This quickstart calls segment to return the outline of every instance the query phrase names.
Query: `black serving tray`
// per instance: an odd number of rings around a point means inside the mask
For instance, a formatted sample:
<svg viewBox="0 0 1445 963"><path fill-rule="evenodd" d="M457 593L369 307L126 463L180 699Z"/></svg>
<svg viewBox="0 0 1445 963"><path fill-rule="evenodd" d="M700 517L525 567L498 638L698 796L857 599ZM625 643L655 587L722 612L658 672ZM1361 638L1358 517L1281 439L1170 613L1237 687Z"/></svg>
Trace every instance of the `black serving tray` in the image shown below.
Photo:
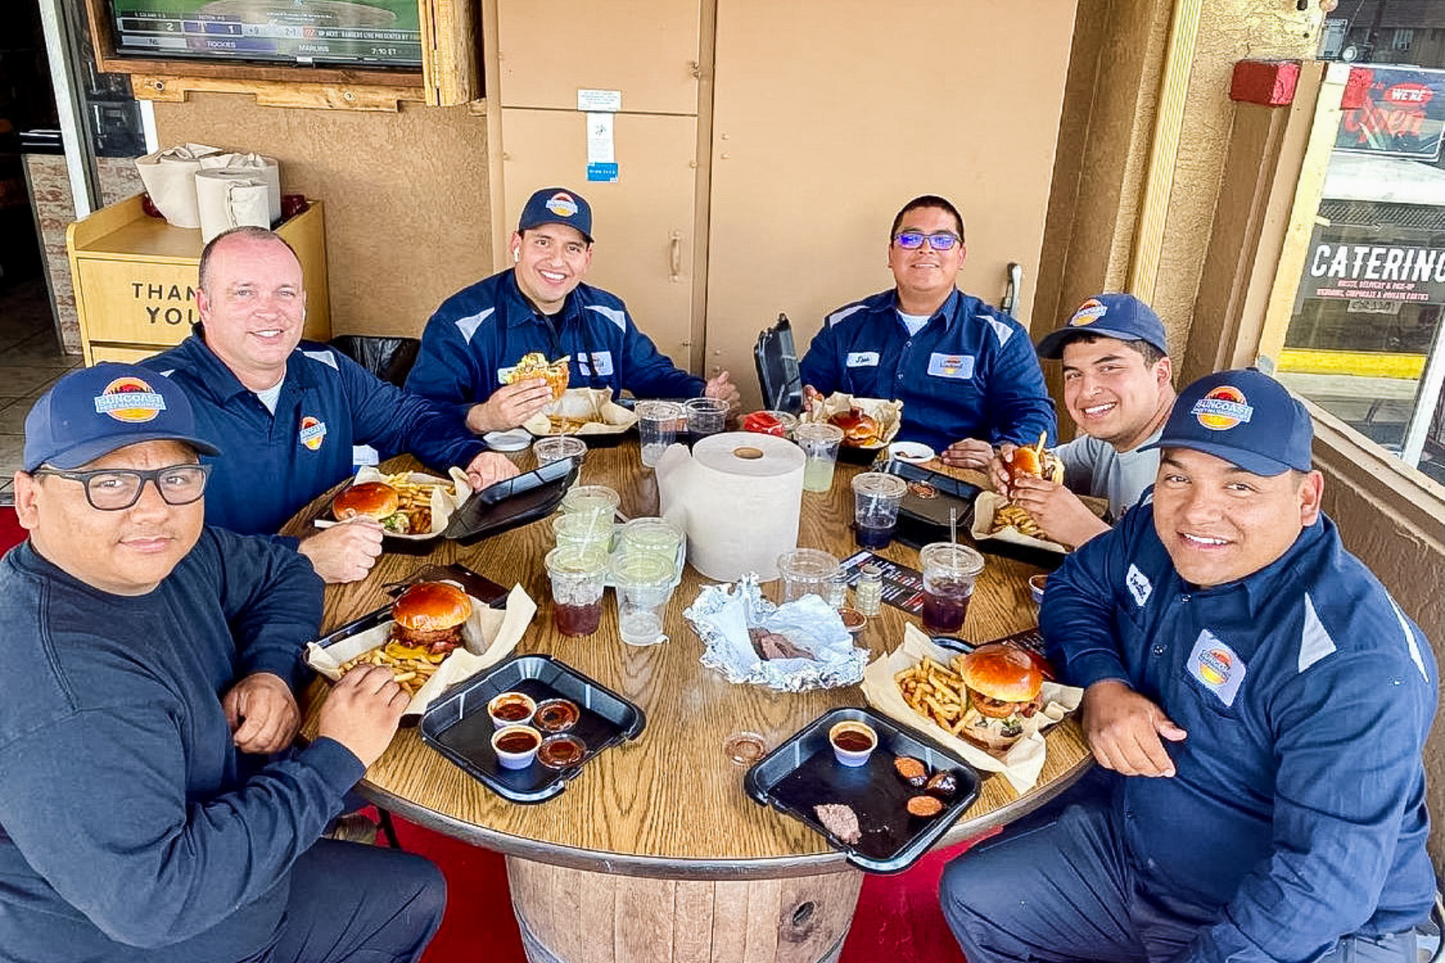
<svg viewBox="0 0 1445 963"><path fill-rule="evenodd" d="M496 483L478 492L464 503L452 516L442 536L466 544L530 523L551 514L579 475L580 467L576 459L565 458L551 462L536 469Z"/></svg>
<svg viewBox="0 0 1445 963"><path fill-rule="evenodd" d="M421 721L420 732L425 742L498 794L515 803L539 803L560 794L588 761L610 746L636 738L645 727L645 715L639 707L562 662L545 654L518 655L453 687L430 706ZM521 771L500 768L490 742L495 728L486 708L491 699L504 691L520 691L539 701L560 697L574 701L581 711L579 720L569 732L579 737L588 749L581 762L557 771L536 762Z"/></svg>
<svg viewBox="0 0 1445 963"><path fill-rule="evenodd" d="M743 782L748 793L760 804L773 806L827 837L831 845L847 855L847 861L868 872L899 873L914 864L971 805L979 793L980 777L968 763L922 735L866 708L839 708L819 717L749 769ZM928 819L911 816L905 808L908 798L919 793L897 777L892 764L896 755L911 755L926 764L931 772L953 771L959 788L940 814ZM879 744L863 767L849 768L837 763L828 739L829 728L843 720L866 722L878 734ZM814 814L813 806L828 803L846 804L856 812L863 835L856 844L847 844L831 836Z"/></svg>
<svg viewBox="0 0 1445 963"><path fill-rule="evenodd" d="M905 494L900 506L895 538L916 548L932 542L950 540L950 510L956 510L957 528L966 538L972 524L974 503L982 489L978 486L916 464L890 459L878 469L896 475L910 483L910 490ZM922 497L915 492L914 483L930 484L937 493L934 497Z"/></svg>

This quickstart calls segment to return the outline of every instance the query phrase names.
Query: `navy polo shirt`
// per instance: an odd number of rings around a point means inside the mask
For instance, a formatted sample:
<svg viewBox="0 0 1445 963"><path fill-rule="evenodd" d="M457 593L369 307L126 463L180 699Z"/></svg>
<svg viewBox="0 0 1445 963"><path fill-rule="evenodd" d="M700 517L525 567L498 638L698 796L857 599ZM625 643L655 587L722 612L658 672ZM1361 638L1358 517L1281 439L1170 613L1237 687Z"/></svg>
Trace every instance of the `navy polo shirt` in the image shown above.
<svg viewBox="0 0 1445 963"><path fill-rule="evenodd" d="M571 355L569 387L610 388L615 396L625 389L640 398L690 398L702 395L706 381L676 367L633 322L622 300L599 288L580 283L567 297L560 312L550 317L538 314L520 291L511 268L472 285L445 300L426 324L419 355L406 383L408 389L436 401L465 407L487 400L502 383L501 378L527 353L540 352L550 360Z"/></svg>
<svg viewBox="0 0 1445 963"><path fill-rule="evenodd" d="M1323 515L1273 564L1239 581L1202 590L1180 579L1155 531L1152 503L1131 510L1116 528L1079 548L1049 580L1039 620L1053 658L1069 682L1083 686L1118 678L1160 706L1189 736L1164 744L1178 771L1173 778L1126 777L1117 796L1126 853L1146 887L1218 914L1182 960L1278 960L1314 958L1343 934L1378 935L1406 930L1427 916L1436 884L1425 846L1429 831L1421 753L1436 709L1437 670L1429 642L1368 570L1342 547L1335 526Z"/></svg>
<svg viewBox="0 0 1445 963"><path fill-rule="evenodd" d="M215 464L205 495L206 522L245 534L274 534L304 505L352 473L353 445L372 445L385 458L408 451L439 474L454 466L464 467L487 446L469 432L454 410L438 406L378 379L344 355L325 345L305 341L290 355L274 415L203 342L198 325L193 334L175 348L140 363L170 377L186 391L195 410L198 435L218 444L223 455L201 459Z"/></svg>
<svg viewBox="0 0 1445 963"><path fill-rule="evenodd" d="M896 290L889 290L840 308L829 315L800 363L802 381L826 395L839 391L862 397L903 401L900 439L924 442L939 451L960 440L971 437L996 445L1004 441L1032 445L1045 433L1052 444L1056 427L1054 411L1033 346L1019 322L956 289L919 332L911 336L897 314Z"/></svg>

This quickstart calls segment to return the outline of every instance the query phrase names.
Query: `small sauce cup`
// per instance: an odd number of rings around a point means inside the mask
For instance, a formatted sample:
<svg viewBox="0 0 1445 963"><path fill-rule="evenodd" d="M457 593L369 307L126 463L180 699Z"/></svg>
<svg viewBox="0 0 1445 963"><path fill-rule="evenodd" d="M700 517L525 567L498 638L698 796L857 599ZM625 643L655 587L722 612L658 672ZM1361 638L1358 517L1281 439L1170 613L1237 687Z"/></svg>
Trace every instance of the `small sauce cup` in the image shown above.
<svg viewBox="0 0 1445 963"><path fill-rule="evenodd" d="M539 729L549 733L563 732L572 728L580 718L580 711L575 703L566 699L557 698L544 701L537 705L533 718L534 725Z"/></svg>
<svg viewBox="0 0 1445 963"><path fill-rule="evenodd" d="M1041 605L1047 580L1047 574L1038 574L1031 576L1028 580L1029 588L1031 596L1035 604Z"/></svg>
<svg viewBox="0 0 1445 963"><path fill-rule="evenodd" d="M859 767L865 764L878 743L877 735L874 729L865 723L846 720L832 726L829 731L829 740L839 764L849 767Z"/></svg>
<svg viewBox="0 0 1445 963"><path fill-rule="evenodd" d="M538 757L543 765L553 769L564 769L582 762L587 754L587 747L581 739L569 733L548 736L542 743Z"/></svg>
<svg viewBox="0 0 1445 963"><path fill-rule="evenodd" d="M510 725L525 725L531 722L536 706L535 700L522 692L508 691L495 696L488 704L488 713L497 729Z"/></svg>
<svg viewBox="0 0 1445 963"><path fill-rule="evenodd" d="M532 764L537 755L538 749L542 742L542 736L535 728L523 725L508 725L496 731L493 735L491 742L499 763L505 769L517 770L524 769Z"/></svg>

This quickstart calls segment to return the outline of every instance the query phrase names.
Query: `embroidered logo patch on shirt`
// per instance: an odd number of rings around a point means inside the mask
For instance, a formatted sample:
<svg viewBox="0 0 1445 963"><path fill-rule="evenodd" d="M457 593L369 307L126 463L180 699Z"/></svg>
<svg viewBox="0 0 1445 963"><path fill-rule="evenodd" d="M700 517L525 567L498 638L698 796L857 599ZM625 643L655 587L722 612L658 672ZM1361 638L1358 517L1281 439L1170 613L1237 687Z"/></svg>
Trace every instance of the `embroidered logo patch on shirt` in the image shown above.
<svg viewBox="0 0 1445 963"><path fill-rule="evenodd" d="M321 447L327 431L326 424L313 416L303 416L300 423L300 428L298 439L303 446L310 450L315 451Z"/></svg>
<svg viewBox="0 0 1445 963"><path fill-rule="evenodd" d="M879 363L879 353L875 351L865 351L861 352L849 352L844 363L848 367L860 367L877 366Z"/></svg>
<svg viewBox="0 0 1445 963"><path fill-rule="evenodd" d="M954 354L948 354L935 352L930 355L927 371L928 375L963 380L971 379L973 374L975 361L974 356Z"/></svg>
<svg viewBox="0 0 1445 963"><path fill-rule="evenodd" d="M1134 565L1131 563L1126 573L1126 586L1135 600L1137 605L1141 607L1145 604L1152 592L1152 584L1144 574Z"/></svg>
<svg viewBox="0 0 1445 963"><path fill-rule="evenodd" d="M1231 706L1247 672L1247 667L1243 660L1228 646L1206 629L1201 632L1187 661L1188 672L1207 689L1219 698L1225 706Z"/></svg>
<svg viewBox="0 0 1445 963"><path fill-rule="evenodd" d="M577 362L580 373L584 376L594 376L604 377L612 375L614 370L611 351L600 351L590 353L590 365L588 355L584 353L577 355Z"/></svg>

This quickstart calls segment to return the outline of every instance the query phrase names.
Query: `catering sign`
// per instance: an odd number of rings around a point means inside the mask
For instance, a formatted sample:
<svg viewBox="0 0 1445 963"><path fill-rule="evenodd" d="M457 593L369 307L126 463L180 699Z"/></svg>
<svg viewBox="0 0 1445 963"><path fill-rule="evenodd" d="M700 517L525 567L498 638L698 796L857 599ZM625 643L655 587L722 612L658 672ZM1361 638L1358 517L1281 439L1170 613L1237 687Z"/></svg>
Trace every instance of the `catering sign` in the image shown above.
<svg viewBox="0 0 1445 963"><path fill-rule="evenodd" d="M1445 70L1370 66L1352 68L1342 102L1342 118L1335 145L1338 150L1398 156L1435 161L1440 155L1445 119Z"/></svg>
<svg viewBox="0 0 1445 963"><path fill-rule="evenodd" d="M1368 301L1374 313L1385 313L1382 303L1445 303L1445 246L1410 245L1401 243L1353 243L1324 240L1317 232L1313 238L1299 292L1301 298L1343 299Z"/></svg>

